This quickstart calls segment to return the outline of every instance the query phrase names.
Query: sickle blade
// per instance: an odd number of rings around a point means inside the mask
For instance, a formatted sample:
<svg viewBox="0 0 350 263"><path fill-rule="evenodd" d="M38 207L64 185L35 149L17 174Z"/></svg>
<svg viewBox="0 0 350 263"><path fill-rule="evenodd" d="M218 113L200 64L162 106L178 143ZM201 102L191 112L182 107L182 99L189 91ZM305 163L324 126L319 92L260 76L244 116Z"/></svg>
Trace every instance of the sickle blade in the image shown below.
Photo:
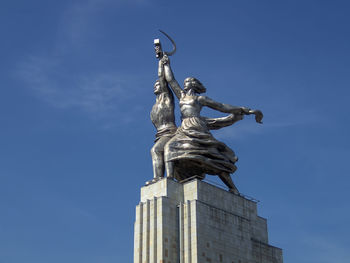
<svg viewBox="0 0 350 263"><path fill-rule="evenodd" d="M164 52L165 54L169 56L173 55L176 51L176 44L174 40L167 34L163 31L162 30L158 30L167 37L171 42L173 46L173 50L170 52Z"/></svg>

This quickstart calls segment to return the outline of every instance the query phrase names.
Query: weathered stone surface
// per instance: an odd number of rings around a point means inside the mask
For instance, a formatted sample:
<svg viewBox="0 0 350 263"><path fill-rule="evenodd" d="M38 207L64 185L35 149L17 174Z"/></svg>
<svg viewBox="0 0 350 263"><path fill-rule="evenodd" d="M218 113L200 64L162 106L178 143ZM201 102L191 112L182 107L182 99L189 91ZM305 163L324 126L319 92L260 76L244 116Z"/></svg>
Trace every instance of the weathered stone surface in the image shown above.
<svg viewBox="0 0 350 263"><path fill-rule="evenodd" d="M282 250L268 244L268 239L266 219L258 216L256 203L241 196L232 194L224 190L199 180L195 180L182 184L165 178L153 184L141 188L141 202L136 208L134 256L134 263L202 263L206 262L245 263L283 263Z"/></svg>

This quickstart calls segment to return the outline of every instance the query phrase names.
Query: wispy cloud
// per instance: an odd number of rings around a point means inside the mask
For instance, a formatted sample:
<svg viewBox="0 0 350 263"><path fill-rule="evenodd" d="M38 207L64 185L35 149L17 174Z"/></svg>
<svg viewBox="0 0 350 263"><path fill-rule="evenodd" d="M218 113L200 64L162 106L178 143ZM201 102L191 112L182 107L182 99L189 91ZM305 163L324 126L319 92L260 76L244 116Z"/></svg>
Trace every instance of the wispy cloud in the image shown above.
<svg viewBox="0 0 350 263"><path fill-rule="evenodd" d="M73 47L71 46L79 45L86 40L88 34L94 31L94 23L97 16L98 18L98 14L108 6L114 4L118 4L124 2L124 0L115 1L109 0L89 0L82 2L76 2L69 5L63 13L61 17L60 24L58 31L57 46L61 51L67 46Z"/></svg>
<svg viewBox="0 0 350 263"><path fill-rule="evenodd" d="M344 263L348 262L350 257L350 253L346 246L328 237L318 236L307 236L301 240L305 247L310 251L318 251L318 253L313 253L309 255L306 252L304 262L310 262L327 263L331 262Z"/></svg>
<svg viewBox="0 0 350 263"><path fill-rule="evenodd" d="M249 122L243 121L237 123L232 126L224 128L214 132L216 138L221 139L241 138L243 135L252 134L257 134L262 131L259 129L261 129L260 125L250 120Z"/></svg>
<svg viewBox="0 0 350 263"><path fill-rule="evenodd" d="M111 72L109 73L80 74L77 75L64 71L64 64L60 59L31 56L26 61L22 61L18 66L17 71L18 76L34 91L38 97L51 105L62 109L77 108L89 113L102 114L114 110L120 100L124 100L129 97L130 92L126 92L127 87L129 90L127 77L118 75L118 73Z"/></svg>
<svg viewBox="0 0 350 263"><path fill-rule="evenodd" d="M80 49L88 43L92 33L98 31L93 29L95 21L102 11L112 5L123 4L125 0L114 1L110 0L87 0L89 1L77 2L69 5L66 10L62 13L54 44L51 48L44 53L31 54L19 61L14 72L16 78L23 82L24 86L29 88L37 98L56 108L67 110L72 109L84 112L93 118L105 118L112 115L122 121L128 122L133 119L130 115L137 113L140 109L130 103L128 107L125 106L135 93L133 90L137 81L133 78L112 70L87 68L79 56L81 55ZM73 66L81 61L81 65L77 67Z"/></svg>
<svg viewBox="0 0 350 263"><path fill-rule="evenodd" d="M64 11L61 18L60 25L58 32L58 48L62 51L67 45L72 47L73 46L83 44L86 42L86 38L90 35L90 36L95 34L100 30L95 30L99 19L102 13L108 10L115 8L119 8L123 5L128 4L139 5L143 5L148 4L151 0L89 0L85 1L81 1L70 4L68 8Z"/></svg>

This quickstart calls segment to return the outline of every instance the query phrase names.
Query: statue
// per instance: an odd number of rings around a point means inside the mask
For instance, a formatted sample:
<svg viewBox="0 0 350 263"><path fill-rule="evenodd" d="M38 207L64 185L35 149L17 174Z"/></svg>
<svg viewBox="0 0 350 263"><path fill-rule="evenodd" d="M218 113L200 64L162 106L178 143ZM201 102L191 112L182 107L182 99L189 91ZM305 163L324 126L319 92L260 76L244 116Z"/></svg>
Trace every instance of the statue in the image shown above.
<svg viewBox="0 0 350 263"><path fill-rule="evenodd" d="M170 90L166 82L164 74L164 67L158 66L159 70L158 75L159 79L155 82L154 89L154 93L156 96L156 101L152 108L150 115L152 123L153 123L157 131L156 136L155 143L151 150L152 161L153 169L153 179L145 183L148 184L155 182L164 176L165 167L164 164L164 146L170 139L174 134L177 128L175 124L174 107L174 98L173 94ZM161 46L159 41L155 43L156 49L156 55L157 57L162 55ZM162 64L161 60L159 60L159 64Z"/></svg>
<svg viewBox="0 0 350 263"><path fill-rule="evenodd" d="M231 125L236 122L243 119L244 115L254 114L257 122L261 123L263 116L262 112L258 110L254 110L244 107L239 107L217 102L207 97L199 94L205 93L206 89L198 79L191 77L185 79L184 84L184 88L182 89L175 78L170 65L169 53L162 52L160 46L156 44L156 55L159 59L158 70L159 79L165 78L166 82L179 100L182 124L163 146L165 170L168 178L173 178L179 181L195 176L200 179L204 178L205 174L216 175L222 180L232 193L239 194L239 193L230 176L230 174L235 172L237 168L235 164L238 159L233 151L226 145L222 142L216 140L210 132L211 129L219 129ZM200 115L200 110L205 106L224 113L230 114L221 118L207 118ZM175 43L169 36L162 32L170 39L174 46L174 52L170 53L171 56L176 50Z"/></svg>

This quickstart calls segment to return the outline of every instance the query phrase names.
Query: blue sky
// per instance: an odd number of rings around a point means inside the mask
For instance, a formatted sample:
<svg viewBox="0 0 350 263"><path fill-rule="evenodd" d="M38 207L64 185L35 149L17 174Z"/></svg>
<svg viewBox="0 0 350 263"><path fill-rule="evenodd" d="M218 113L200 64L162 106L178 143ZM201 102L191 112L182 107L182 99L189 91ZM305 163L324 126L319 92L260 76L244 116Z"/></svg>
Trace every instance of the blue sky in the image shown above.
<svg viewBox="0 0 350 263"><path fill-rule="evenodd" d="M261 109L265 116L263 125L257 125L251 116L228 128L213 133L233 149L239 157L238 169L232 178L241 192L259 199L259 214L268 219L270 243L284 249L284 262L312 263L349 262L348 244L350 215L348 191L350 184L349 100L350 68L350 22L348 1L299 0L289 1L161 1L157 0L15 1L3 0L0 4L0 92L0 263L132 262L134 209L139 200L139 188L152 177L150 153L155 133L148 114L154 102L153 86L157 73L157 63L153 49L153 39L159 37L167 50L170 46L157 30L162 29L174 37L179 49L171 59L175 75L180 83L188 76L197 77L207 88L207 96L221 102ZM206 116L219 116L216 112L204 110Z"/></svg>

